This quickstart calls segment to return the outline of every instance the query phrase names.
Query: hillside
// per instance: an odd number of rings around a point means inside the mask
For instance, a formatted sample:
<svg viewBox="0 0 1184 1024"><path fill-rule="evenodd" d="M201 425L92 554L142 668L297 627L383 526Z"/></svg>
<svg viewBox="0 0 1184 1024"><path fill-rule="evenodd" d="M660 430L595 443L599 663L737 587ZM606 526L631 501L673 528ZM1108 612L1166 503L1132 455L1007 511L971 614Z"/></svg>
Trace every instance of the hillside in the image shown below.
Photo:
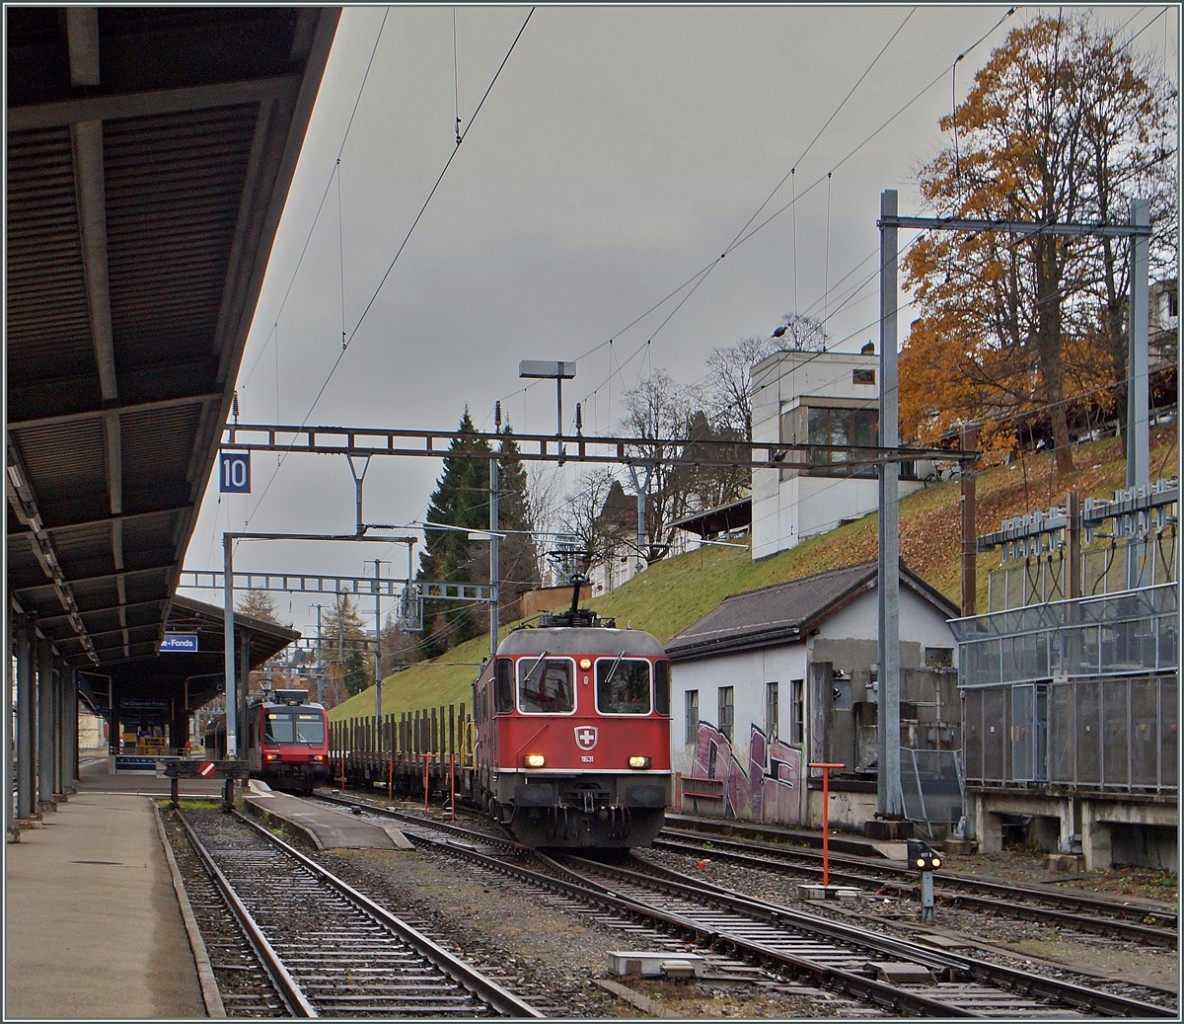
<svg viewBox="0 0 1184 1024"><path fill-rule="evenodd" d="M708 546L655 564L618 590L588 602L588 606L623 625L647 630L666 642L730 595L877 558L876 514L870 515L807 541L797 547L754 563L746 550ZM1078 446L1074 451L1076 468L1071 477L1055 482L1049 453L1030 455L1012 464L978 472L976 492L976 533L983 534L999 529L1002 520L1061 504L1070 488L1085 497L1109 498L1125 484L1125 443L1118 438ZM961 486L957 480L928 486L900 503L901 555L907 565L957 604L961 594L960 524ZM383 715L449 704L471 704L470 686L490 646L484 635L454 649L442 657L385 678L383 686ZM1154 430L1151 439L1152 480L1178 474L1178 437L1174 424ZM329 711L332 721L373 714L376 706L373 686ZM998 562L994 552L978 555L978 608L986 608L988 573Z"/></svg>

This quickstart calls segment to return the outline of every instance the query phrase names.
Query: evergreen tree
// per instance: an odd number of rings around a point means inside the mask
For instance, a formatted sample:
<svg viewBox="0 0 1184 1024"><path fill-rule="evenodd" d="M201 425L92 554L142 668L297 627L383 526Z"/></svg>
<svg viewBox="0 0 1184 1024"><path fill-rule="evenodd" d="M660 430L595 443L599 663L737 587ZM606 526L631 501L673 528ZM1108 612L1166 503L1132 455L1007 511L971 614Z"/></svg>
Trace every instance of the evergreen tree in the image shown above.
<svg viewBox="0 0 1184 1024"><path fill-rule="evenodd" d="M368 651L369 642L362 617L348 595L338 594L336 601L321 617L321 647L322 667L327 685L338 699L360 692L373 682L373 657Z"/></svg>
<svg viewBox="0 0 1184 1024"><path fill-rule="evenodd" d="M522 592L535 588L540 584L538 549L533 533L535 529L528 486L528 479L512 429L506 426L499 447L499 510L498 529L508 534L499 543L499 622L503 624L521 617L519 599Z"/></svg>
<svg viewBox="0 0 1184 1024"><path fill-rule="evenodd" d="M421 555L417 580L447 583L487 583L490 578L486 543L468 541L466 529L487 530L489 523L489 459L473 452L491 452L488 444L475 436L476 430L466 406L448 455L444 457L442 472L428 506L426 521L460 529L435 529L425 526L425 549ZM423 600L424 653L432 658L481 632L483 616L469 603L434 598Z"/></svg>
<svg viewBox="0 0 1184 1024"><path fill-rule="evenodd" d="M264 591L251 590L243 594L236 605L236 612L264 621L280 625L280 621L275 603L271 595Z"/></svg>
<svg viewBox="0 0 1184 1024"><path fill-rule="evenodd" d="M362 692L373 682L373 673L370 667L370 659L363 655L361 651L355 649L347 653L342 669L343 681L348 694L352 696Z"/></svg>

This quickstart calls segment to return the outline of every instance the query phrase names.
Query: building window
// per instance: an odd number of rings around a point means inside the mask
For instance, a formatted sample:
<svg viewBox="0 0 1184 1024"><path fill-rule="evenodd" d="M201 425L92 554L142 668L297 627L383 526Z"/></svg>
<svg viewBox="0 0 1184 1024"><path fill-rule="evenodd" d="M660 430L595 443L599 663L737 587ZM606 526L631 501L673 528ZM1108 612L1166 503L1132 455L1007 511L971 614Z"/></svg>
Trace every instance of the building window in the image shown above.
<svg viewBox="0 0 1184 1024"><path fill-rule="evenodd" d="M791 723L790 742L796 744L803 744L805 731L804 726L804 680L796 679L791 681Z"/></svg>
<svg viewBox="0 0 1184 1024"><path fill-rule="evenodd" d="M875 385L876 382L875 369L854 369L852 372L852 383L856 385Z"/></svg>
<svg viewBox="0 0 1184 1024"><path fill-rule="evenodd" d="M779 733L779 682L766 682L766 736L769 741L777 740Z"/></svg>
<svg viewBox="0 0 1184 1024"><path fill-rule="evenodd" d="M859 453L843 450L847 446L871 448L878 444L878 410L863 408L840 408L810 407L807 414L807 441L809 445L830 446L829 450L816 450L811 453L812 466L810 475L874 477L877 471L874 463L867 461L868 452L862 453L863 465L849 465L853 460L862 457Z"/></svg>
<svg viewBox="0 0 1184 1024"><path fill-rule="evenodd" d="M696 743L699 721L699 694L697 690L687 690L685 696L686 724L685 743L692 744Z"/></svg>
<svg viewBox="0 0 1184 1024"><path fill-rule="evenodd" d="M734 702L734 688L730 686L720 686L718 692L718 726L720 731L730 742L733 738Z"/></svg>

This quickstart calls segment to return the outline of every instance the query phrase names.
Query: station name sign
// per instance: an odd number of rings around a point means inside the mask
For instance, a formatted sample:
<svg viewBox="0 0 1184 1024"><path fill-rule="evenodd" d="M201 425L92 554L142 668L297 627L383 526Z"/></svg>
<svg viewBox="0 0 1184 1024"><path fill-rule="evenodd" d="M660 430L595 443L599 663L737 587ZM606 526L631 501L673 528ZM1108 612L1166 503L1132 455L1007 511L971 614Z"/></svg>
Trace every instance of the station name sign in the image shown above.
<svg viewBox="0 0 1184 1024"><path fill-rule="evenodd" d="M198 652L198 634L191 634L173 633L164 635L160 645L160 652Z"/></svg>

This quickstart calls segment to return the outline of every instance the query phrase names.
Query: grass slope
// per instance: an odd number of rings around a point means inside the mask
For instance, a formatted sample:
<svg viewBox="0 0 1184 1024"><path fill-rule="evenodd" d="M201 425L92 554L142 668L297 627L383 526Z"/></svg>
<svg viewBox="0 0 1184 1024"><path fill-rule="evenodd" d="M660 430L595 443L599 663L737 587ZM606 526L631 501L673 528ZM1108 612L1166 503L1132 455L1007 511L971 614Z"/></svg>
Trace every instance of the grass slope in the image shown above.
<svg viewBox="0 0 1184 1024"><path fill-rule="evenodd" d="M708 546L655 564L616 591L588 602L588 606L622 625L647 630L664 643L732 595L877 558L877 517L874 513L755 563L746 550ZM1041 454L978 473L976 484L976 534L998 530L1003 520L1060 505L1069 489L1085 497L1112 498L1114 490L1125 486L1125 449L1123 440L1110 439L1076 447L1074 474L1058 480L1054 477L1051 454ZM961 595L961 489L958 481L934 484L900 501L901 556L908 567L957 604ZM490 648L487 635L458 646L444 656L385 677L381 703L384 715L471 702L471 684ZM1153 431L1151 441L1152 479L1178 474L1179 451L1175 425ZM373 686L330 710L331 721L373 715L377 705ZM983 553L977 559L978 609L986 608L988 572L998 564L995 553Z"/></svg>

